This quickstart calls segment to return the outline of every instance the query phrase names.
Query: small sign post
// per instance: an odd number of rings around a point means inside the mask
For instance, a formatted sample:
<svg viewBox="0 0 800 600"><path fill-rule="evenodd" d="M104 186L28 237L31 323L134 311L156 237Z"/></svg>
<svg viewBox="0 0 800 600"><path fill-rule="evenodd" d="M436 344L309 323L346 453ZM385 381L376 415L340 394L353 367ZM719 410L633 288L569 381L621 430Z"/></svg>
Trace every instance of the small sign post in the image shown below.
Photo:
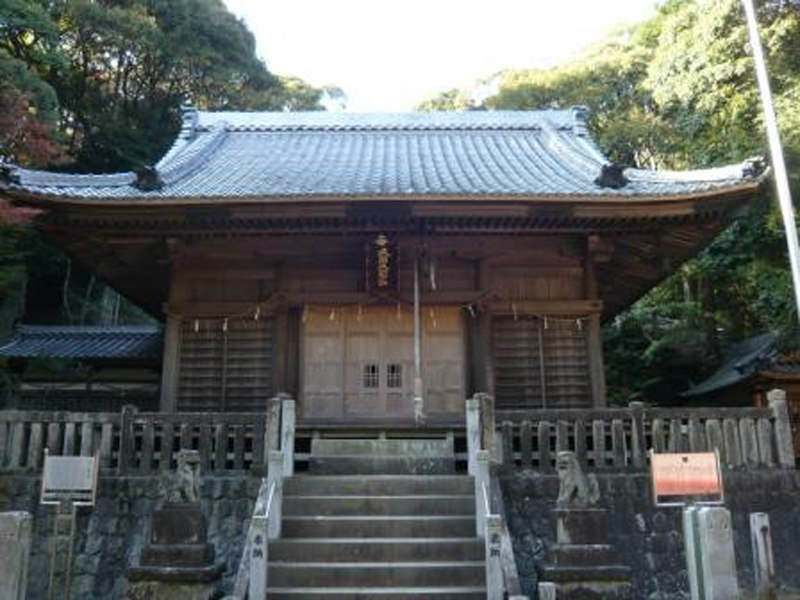
<svg viewBox="0 0 800 600"><path fill-rule="evenodd" d="M720 600L738 597L738 585L736 573L730 512L724 506L724 492L718 452L700 453L678 453L660 454L650 451L653 496L656 507L682 507L685 550L691 600Z"/></svg>
<svg viewBox="0 0 800 600"><path fill-rule="evenodd" d="M720 505L724 503L724 495L719 456L717 452L699 453L678 453L660 454L650 451L654 504L659 507L681 507L692 504Z"/></svg>
<svg viewBox="0 0 800 600"><path fill-rule="evenodd" d="M97 457L50 456L47 448L45 452L40 504L58 506L54 521L53 538L51 544L51 555L49 589L48 599L56 600L58 594L56 584L60 541L67 544L66 563L64 571L64 598L69 599L70 594L77 507L95 505L98 477L99 461Z"/></svg>

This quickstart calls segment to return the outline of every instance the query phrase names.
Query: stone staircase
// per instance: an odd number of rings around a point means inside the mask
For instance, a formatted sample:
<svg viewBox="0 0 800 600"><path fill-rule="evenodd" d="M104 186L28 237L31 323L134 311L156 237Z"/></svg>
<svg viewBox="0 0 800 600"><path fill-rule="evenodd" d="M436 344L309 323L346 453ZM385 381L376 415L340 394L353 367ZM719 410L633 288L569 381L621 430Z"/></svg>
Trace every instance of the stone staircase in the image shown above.
<svg viewBox="0 0 800 600"><path fill-rule="evenodd" d="M396 457L370 455L361 465L349 445L350 460L339 461L338 472L345 461L351 474L315 473L312 461L312 472L287 479L284 484L282 537L269 545L268 599L302 600L316 598L330 599L421 600L425 598L463 600L486 599L484 542L476 537L474 482L470 476L450 474L399 474ZM379 473L383 459L390 474ZM318 465L332 464L337 461L319 460Z"/></svg>

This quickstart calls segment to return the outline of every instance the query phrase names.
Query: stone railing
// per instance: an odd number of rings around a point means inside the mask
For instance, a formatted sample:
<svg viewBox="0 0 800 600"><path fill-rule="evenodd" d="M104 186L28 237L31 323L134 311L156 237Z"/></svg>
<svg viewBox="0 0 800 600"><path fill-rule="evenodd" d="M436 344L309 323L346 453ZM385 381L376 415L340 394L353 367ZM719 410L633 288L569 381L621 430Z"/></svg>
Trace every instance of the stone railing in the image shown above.
<svg viewBox="0 0 800 600"><path fill-rule="evenodd" d="M478 394L466 402L466 432L468 451L468 473L473 476L475 485L476 519L476 535L485 542L486 579L487 599L492 600L528 600L521 593L519 578L508 528L503 515L502 500L499 496L499 484L492 475L491 463L494 440L492 421L491 398L484 394Z"/></svg>
<svg viewBox="0 0 800 600"><path fill-rule="evenodd" d="M225 600L261 599L267 597L269 540L275 540L281 537L283 506L283 486L284 479L294 474L295 418L295 405L293 400L283 399L281 406L281 430L280 439L277 449L270 449L268 457L268 476L262 479L262 483L250 522L241 558L236 573L233 592Z"/></svg>
<svg viewBox="0 0 800 600"><path fill-rule="evenodd" d="M209 475L242 472L264 475L270 451L284 445L294 446L294 401L284 395L269 400L267 413L143 413L128 405L119 413L81 413L34 411L0 411L0 472L37 472L41 471L45 447L51 455L72 456L98 456L102 470L107 474L130 475L148 475L175 468L175 458L178 451L184 449L197 450L200 456L202 473ZM293 465L285 464L284 472L291 473Z"/></svg>
<svg viewBox="0 0 800 600"><path fill-rule="evenodd" d="M269 454L269 462L268 477L263 479L251 518L246 537L244 546L234 580L233 592L224 600L239 600L265 598L267 594L268 578L268 560L269 540L279 539L281 535L281 526L283 507L283 481L286 475L284 468L286 454L293 455L288 447L286 452L272 450Z"/></svg>
<svg viewBox="0 0 800 600"><path fill-rule="evenodd" d="M650 408L634 402L627 409L551 410L497 410L494 416L500 433L498 448L501 461L506 465L547 472L554 470L556 453L571 450L586 468L603 471L640 470L647 468L649 452L698 452L718 450L722 465L727 468L766 469L795 467L795 456L785 394L781 389L769 392L769 407Z"/></svg>

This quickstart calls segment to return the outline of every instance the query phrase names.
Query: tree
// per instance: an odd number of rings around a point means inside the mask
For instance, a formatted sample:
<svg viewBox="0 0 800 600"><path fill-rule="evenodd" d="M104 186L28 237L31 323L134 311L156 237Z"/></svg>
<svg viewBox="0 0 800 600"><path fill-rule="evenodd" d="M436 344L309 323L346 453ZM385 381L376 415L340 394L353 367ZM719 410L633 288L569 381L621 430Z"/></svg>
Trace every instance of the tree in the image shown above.
<svg viewBox="0 0 800 600"><path fill-rule="evenodd" d="M591 110L590 129L608 158L624 166L667 169L699 168L730 163L767 152L741 0L672 0L662 3L655 17L631 28L617 32L576 60L549 70L505 71L494 78L495 92L473 107L489 109L563 108L586 104ZM739 219L708 248L604 329L609 388L612 398L622 402L637 398L665 402L714 367L724 346L767 329L778 329L789 339L797 339L797 325L782 226L768 189L746 217ZM800 4L796 0L768 1L760 2L762 34L769 57L774 90L793 188L800 190L800 35ZM449 90L425 106L464 97L475 97L471 91Z"/></svg>
<svg viewBox="0 0 800 600"><path fill-rule="evenodd" d="M294 78L280 78L270 73L255 53L255 41L250 31L217 0L73 0L69 2L45 2L41 0L10 0L0 8L0 73L4 62L26 73L31 87L51 95L50 106L57 97L57 128L73 161L63 169L98 172L137 169L160 158L172 142L180 124L179 109L183 103L209 110L259 109L264 110L320 109L323 91Z"/></svg>
<svg viewBox="0 0 800 600"><path fill-rule="evenodd" d="M321 110L328 95L336 96L338 90L315 88L297 78L275 76L255 54L255 39L244 23L229 12L221 0L5 0L0 3L0 159L26 167L81 172L107 172L137 170L158 160L173 142L180 125L180 106L190 104L206 110ZM109 295L93 278L51 247L32 237L23 225L32 215L0 204L0 247L5 257L0 266L0 305L26 282L20 278L20 260L28 264L30 299L52 298L51 305L38 307L40 319L54 320L58 311L65 320L90 321L101 312L98 305Z"/></svg>

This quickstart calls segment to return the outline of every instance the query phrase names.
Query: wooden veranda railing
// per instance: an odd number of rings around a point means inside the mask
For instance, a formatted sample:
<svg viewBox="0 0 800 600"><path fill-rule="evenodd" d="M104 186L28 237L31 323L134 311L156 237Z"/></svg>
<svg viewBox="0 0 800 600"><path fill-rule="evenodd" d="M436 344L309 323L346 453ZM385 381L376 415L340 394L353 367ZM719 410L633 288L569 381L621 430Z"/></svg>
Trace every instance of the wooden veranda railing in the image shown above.
<svg viewBox="0 0 800 600"><path fill-rule="evenodd" d="M140 412L128 405L119 413L86 413L31 411L0 411L0 472L40 472L46 447L52 456L99 456L102 470L111 475L148 475L175 468L177 451L184 449L197 450L200 456L202 472L207 475L249 472L257 476L266 473L269 451L281 447L281 437L294 436L294 401L282 395L269 401L267 413L166 413ZM291 427L281 428L281 420L291 421ZM293 438L283 440L283 444L294 444Z"/></svg>
<svg viewBox="0 0 800 600"><path fill-rule="evenodd" d="M556 454L560 451L572 451L585 468L601 471L642 470L647 467L649 452L698 452L718 450L722 465L730 469L795 468L795 454L785 395L782 390L772 390L769 407L651 408L635 402L627 408L583 410L502 410L494 414L500 435L498 445L500 460L506 465L549 472L554 470Z"/></svg>

